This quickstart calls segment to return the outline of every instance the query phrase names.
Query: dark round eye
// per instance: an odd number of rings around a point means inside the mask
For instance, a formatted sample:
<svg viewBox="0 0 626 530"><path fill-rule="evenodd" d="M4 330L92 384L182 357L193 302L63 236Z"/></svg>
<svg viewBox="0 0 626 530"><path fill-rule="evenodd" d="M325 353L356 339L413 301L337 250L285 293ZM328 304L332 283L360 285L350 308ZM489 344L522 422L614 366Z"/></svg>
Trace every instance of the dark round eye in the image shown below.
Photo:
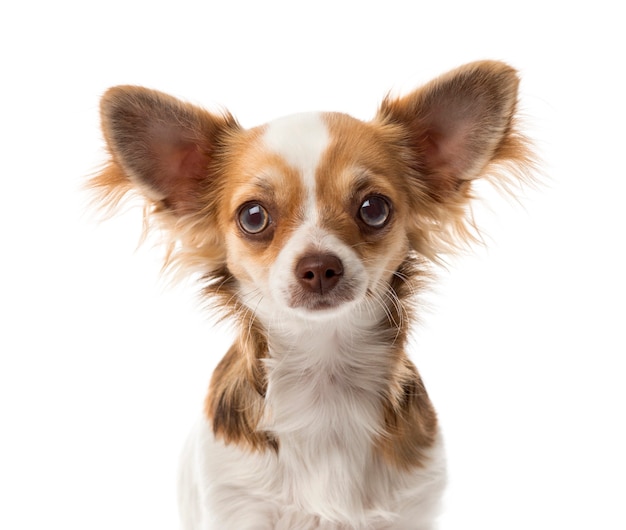
<svg viewBox="0 0 626 530"><path fill-rule="evenodd" d="M380 196L369 196L361 205L359 211L359 216L364 223L370 227L375 228L381 228L385 226L390 216L390 206L388 201L384 198Z"/></svg>
<svg viewBox="0 0 626 530"><path fill-rule="evenodd" d="M270 217L266 209L261 205L257 203L248 203L241 208L238 215L239 224L242 230L248 234L253 235L259 234L265 230L270 224Z"/></svg>

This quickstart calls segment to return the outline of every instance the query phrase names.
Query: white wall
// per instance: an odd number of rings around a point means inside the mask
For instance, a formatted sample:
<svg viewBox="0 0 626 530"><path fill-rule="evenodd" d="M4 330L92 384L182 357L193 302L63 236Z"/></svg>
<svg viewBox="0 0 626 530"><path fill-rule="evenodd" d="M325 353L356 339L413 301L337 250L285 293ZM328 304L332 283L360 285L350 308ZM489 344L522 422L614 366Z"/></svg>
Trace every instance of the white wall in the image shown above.
<svg viewBox="0 0 626 530"><path fill-rule="evenodd" d="M229 343L227 327L216 328L200 307L192 284L169 289L159 279L160 251L144 247L135 251L141 228L138 208L99 225L93 220L80 187L104 159L97 112L99 95L111 84L143 84L212 108L227 107L248 127L302 109L341 110L367 120L388 90L404 91L464 62L487 57L508 61L522 71L522 105L545 162L546 187L528 192L519 205L495 195L477 211L489 244L445 269L414 340L414 356L439 411L447 440L451 478L441 530L476 528L482 530L625 529L626 459L624 360L625 281L624 54L623 18L614 2L575 3L435 2L228 2L59 2L7 3L0 10L0 124L2 168L0 178L0 528L127 529L176 527L175 478L178 449L201 406L211 370Z"/></svg>

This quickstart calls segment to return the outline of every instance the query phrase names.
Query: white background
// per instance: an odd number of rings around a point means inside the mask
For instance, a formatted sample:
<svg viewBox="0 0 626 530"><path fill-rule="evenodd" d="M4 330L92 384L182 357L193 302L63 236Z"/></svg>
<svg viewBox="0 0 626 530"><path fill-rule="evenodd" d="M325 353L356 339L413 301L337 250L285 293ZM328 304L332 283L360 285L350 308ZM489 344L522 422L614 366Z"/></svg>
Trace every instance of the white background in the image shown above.
<svg viewBox="0 0 626 530"><path fill-rule="evenodd" d="M463 62L484 58L503 59L521 70L521 105L544 160L544 187L526 191L519 204L490 193L489 208L476 207L488 246L451 262L428 301L413 341L413 355L439 412L447 442L451 478L441 530L476 529L485 530L626 529L624 277L625 87L624 19L615 2L344 2L130 2L5 2L0 9L0 201L0 529L176 529L175 479L178 451L201 406L211 370L229 343L227 326L216 327L201 308L192 284L168 288L159 277L160 251L147 246L135 251L141 230L139 208L98 225L88 208L88 196L79 188L105 158L98 123L98 98L108 86L141 83L214 109L227 107L248 127L278 116L303 110L340 110L368 120L387 91L404 92Z"/></svg>

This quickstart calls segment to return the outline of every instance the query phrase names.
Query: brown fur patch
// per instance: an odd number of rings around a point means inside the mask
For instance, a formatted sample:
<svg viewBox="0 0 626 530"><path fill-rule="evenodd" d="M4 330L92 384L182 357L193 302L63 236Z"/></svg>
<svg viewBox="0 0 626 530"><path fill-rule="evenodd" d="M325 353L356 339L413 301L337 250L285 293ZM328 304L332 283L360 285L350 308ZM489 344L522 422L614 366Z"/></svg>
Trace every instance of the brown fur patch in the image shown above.
<svg viewBox="0 0 626 530"><path fill-rule="evenodd" d="M268 355L264 334L259 331L254 324L250 324L248 331L231 348L221 361L212 376L210 388L205 401L205 413L211 422L215 436L223 439L226 444L234 443L255 450L263 450L267 449L278 450L278 442L271 433L259 430L258 426L264 414L264 400L267 384L264 369L260 360Z"/></svg>
<svg viewBox="0 0 626 530"><path fill-rule="evenodd" d="M317 202L320 208L320 224L354 250L368 270L383 272L384 281L389 281L402 262L406 260L410 252L405 227L410 213L407 198L410 188L404 176L401 153L394 131L378 124L365 123L343 114L325 114L324 118L329 129L331 142L317 169ZM365 199L371 195L383 196L389 200L390 212L389 222L380 229L372 229L359 220L359 210Z"/></svg>
<svg viewBox="0 0 626 530"><path fill-rule="evenodd" d="M376 447L385 460L397 468L405 470L415 466L424 466L427 457L426 452L435 443L437 432L437 419L435 411L420 377L414 366L403 353L399 360L392 378L390 387L383 400L383 410L384 432L377 440Z"/></svg>
<svg viewBox="0 0 626 530"><path fill-rule="evenodd" d="M382 409L383 419L382 432L375 442L376 451L388 463L399 469L406 470L412 467L426 465L427 451L435 442L438 429L438 423L436 413L417 370L408 357L405 350L410 326L414 319L415 293L421 290L430 279L428 266L423 259L413 255L400 266L390 281L389 292L395 296L389 299L388 317L380 326L387 331L390 348L390 370L389 385L382 397ZM391 303L394 297L398 303Z"/></svg>

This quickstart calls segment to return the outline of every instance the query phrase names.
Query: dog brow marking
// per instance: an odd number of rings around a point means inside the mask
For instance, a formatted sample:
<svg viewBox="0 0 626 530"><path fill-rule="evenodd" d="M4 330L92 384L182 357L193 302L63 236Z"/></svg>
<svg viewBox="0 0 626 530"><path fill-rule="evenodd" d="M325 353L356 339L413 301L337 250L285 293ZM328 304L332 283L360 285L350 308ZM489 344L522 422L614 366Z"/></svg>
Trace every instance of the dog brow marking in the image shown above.
<svg viewBox="0 0 626 530"><path fill-rule="evenodd" d="M319 113L302 113L278 119L269 124L263 138L265 144L267 148L280 156L299 173L307 195L308 201L305 207L306 218L314 222L317 218L317 206L315 202L316 192L316 169L330 141L329 133L327 127Z"/></svg>

